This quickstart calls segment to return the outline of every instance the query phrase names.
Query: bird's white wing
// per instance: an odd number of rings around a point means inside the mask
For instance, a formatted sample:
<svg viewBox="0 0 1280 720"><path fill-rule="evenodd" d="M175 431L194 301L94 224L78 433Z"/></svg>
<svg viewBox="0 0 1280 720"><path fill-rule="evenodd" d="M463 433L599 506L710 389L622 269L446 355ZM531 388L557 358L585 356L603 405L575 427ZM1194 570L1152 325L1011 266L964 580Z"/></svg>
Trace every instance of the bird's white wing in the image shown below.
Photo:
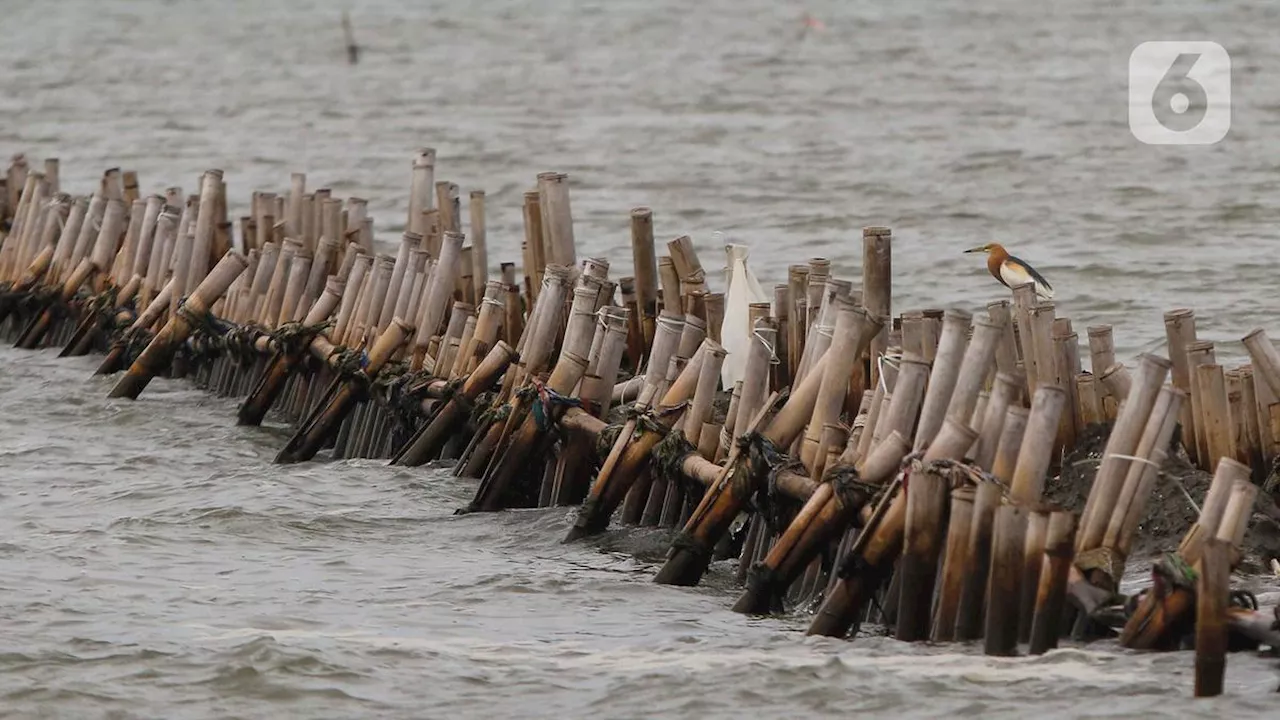
<svg viewBox="0 0 1280 720"><path fill-rule="evenodd" d="M1048 301L1053 298L1053 289L1046 284L1039 281L1021 265L1015 262L1006 262L1001 264L1000 270L1001 278L1011 288L1024 284L1030 283L1034 285L1037 296Z"/></svg>

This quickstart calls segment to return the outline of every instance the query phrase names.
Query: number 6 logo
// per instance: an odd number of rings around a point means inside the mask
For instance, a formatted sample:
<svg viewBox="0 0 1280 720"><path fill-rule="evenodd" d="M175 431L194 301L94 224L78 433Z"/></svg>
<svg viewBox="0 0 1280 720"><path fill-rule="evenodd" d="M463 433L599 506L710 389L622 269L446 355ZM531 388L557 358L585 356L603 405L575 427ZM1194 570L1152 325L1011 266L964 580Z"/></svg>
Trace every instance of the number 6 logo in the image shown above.
<svg viewBox="0 0 1280 720"><path fill-rule="evenodd" d="M1149 144L1203 145L1220 142L1229 131L1231 119L1231 71L1230 58L1224 47L1212 42L1157 41L1140 44L1131 54L1129 66L1129 121L1131 133L1141 142Z"/></svg>

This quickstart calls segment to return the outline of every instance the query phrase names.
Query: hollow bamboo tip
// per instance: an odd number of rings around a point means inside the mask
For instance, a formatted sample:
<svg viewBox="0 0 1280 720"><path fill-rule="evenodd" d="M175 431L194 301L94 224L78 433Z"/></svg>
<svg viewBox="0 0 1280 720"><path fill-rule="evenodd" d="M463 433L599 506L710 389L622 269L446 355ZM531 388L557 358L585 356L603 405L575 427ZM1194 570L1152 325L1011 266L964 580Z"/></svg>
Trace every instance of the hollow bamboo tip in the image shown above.
<svg viewBox="0 0 1280 720"><path fill-rule="evenodd" d="M1163 317L1165 322L1167 323L1176 321L1194 316L1194 311L1189 308L1177 308L1165 312Z"/></svg>
<svg viewBox="0 0 1280 720"><path fill-rule="evenodd" d="M1140 362L1144 362L1166 370L1172 369L1172 360L1153 353L1143 353L1140 357Z"/></svg>
<svg viewBox="0 0 1280 720"><path fill-rule="evenodd" d="M880 226L869 226L863 228L863 238L878 237L887 237L891 236L891 228Z"/></svg>
<svg viewBox="0 0 1280 720"><path fill-rule="evenodd" d="M637 207L632 209L630 214L633 219L646 219L651 218L652 212L650 208L646 207Z"/></svg>
<svg viewBox="0 0 1280 720"><path fill-rule="evenodd" d="M1263 328L1257 328L1246 334L1242 339L1243 342L1248 343L1256 337L1265 340L1267 336ZM1197 343L1188 344L1188 349L1191 349L1193 345L1199 344Z"/></svg>

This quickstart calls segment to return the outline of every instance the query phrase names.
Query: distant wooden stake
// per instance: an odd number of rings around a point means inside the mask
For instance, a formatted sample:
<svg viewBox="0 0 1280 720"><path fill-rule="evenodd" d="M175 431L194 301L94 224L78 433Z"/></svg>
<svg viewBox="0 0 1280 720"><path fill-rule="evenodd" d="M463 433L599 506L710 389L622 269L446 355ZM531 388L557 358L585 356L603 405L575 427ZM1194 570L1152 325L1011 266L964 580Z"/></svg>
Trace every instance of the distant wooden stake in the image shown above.
<svg viewBox="0 0 1280 720"><path fill-rule="evenodd" d="M348 12L344 11L342 17L342 24L349 65L354 65L358 64L360 50L355 38Z"/></svg>

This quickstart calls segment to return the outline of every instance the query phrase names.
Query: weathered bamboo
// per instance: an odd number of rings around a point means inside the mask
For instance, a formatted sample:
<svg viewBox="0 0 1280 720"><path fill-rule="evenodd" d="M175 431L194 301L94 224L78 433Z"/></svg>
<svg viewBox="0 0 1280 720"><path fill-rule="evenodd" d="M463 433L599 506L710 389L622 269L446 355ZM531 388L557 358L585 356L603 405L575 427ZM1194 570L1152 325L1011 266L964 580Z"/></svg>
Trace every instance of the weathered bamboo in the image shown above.
<svg viewBox="0 0 1280 720"><path fill-rule="evenodd" d="M744 466L746 458L737 453L728 460L720 479L710 488L674 543L655 581L664 584L697 585L711 559L711 550L728 528L759 481ZM760 434L760 440L779 448L789 447L803 431L805 419L811 415L822 379L821 375L830 359L829 354L818 361L809 377L796 388L787 401Z"/></svg>
<svg viewBox="0 0 1280 720"><path fill-rule="evenodd" d="M1077 553L1100 546L1109 520L1109 513L1120 493L1128 462L1123 456L1131 456L1136 448L1156 400L1157 395L1171 366L1169 360L1145 353L1139 360L1138 370L1131 390L1121 406L1118 418L1105 446L1102 459L1083 512L1077 542Z"/></svg>
<svg viewBox="0 0 1280 720"><path fill-rule="evenodd" d="M136 399L154 376L167 367L178 347L196 329L211 306L225 293L232 283L247 267L247 259L236 250L231 250L204 279L182 305L182 311L172 317L112 389L108 397Z"/></svg>
<svg viewBox="0 0 1280 720"><path fill-rule="evenodd" d="M613 513L623 501L639 477L646 472L652 459L650 453L660 440L660 433L648 432L634 439L635 422L628 422L614 444L609 456L605 459L573 526L566 537L566 542L602 532L606 528ZM673 427L679 420L682 406L695 392L704 359L708 354L719 351L719 346L708 339L690 359L659 401L655 403L651 414L653 421L667 428ZM655 340L654 357L660 341L668 347L671 343L674 330L667 317L660 317ZM646 382L646 390L637 406L642 410L647 410L659 386L656 380L652 383Z"/></svg>
<svg viewBox="0 0 1280 720"><path fill-rule="evenodd" d="M891 318L891 249L892 241L890 229L885 227L865 227L863 231L863 275L862 279L863 305L869 314L875 317ZM878 381L880 369L877 359L883 355L888 346L887 339L890 330L886 327L872 339L869 351L871 361L869 383L873 385Z"/></svg>
<svg viewBox="0 0 1280 720"><path fill-rule="evenodd" d="M631 210L631 241L635 278L635 290L639 312L639 320L643 329L644 346L648 346L652 341L657 315L658 277L657 261L655 251L652 211L648 208L641 207Z"/></svg>
<svg viewBox="0 0 1280 720"><path fill-rule="evenodd" d="M1216 355L1214 343L1207 341L1196 341L1187 344L1186 349L1194 430L1195 457L1201 469L1207 469L1210 455L1209 438L1203 423L1203 399L1196 368L1201 365L1216 364Z"/></svg>
<svg viewBox="0 0 1280 720"><path fill-rule="evenodd" d="M901 585L895 634L898 640L912 642L926 639L929 635L930 609L943 541L942 534L946 524L947 502L949 491L947 479L930 465L925 465L922 472L913 472L910 479L910 490L907 494L906 522L902 555L898 569Z"/></svg>
<svg viewBox="0 0 1280 720"><path fill-rule="evenodd" d="M896 430L905 437L912 437L920 407L925 394L925 387L929 372L929 364L918 356L904 355L901 360L888 407L881 410L881 418L877 422L873 432L873 443L878 436L883 437Z"/></svg>
<svg viewBox="0 0 1280 720"><path fill-rule="evenodd" d="M1057 647L1065 602L1065 594L1073 551L1076 526L1076 515L1062 510L1050 513L1044 544L1044 556L1035 598L1034 614L1031 623L1029 654L1038 655Z"/></svg>
<svg viewBox="0 0 1280 720"><path fill-rule="evenodd" d="M1023 643L1029 642L1046 546L1047 533L1050 516L1050 511L1032 506L1027 518L1025 538L1023 550L1020 589L1020 600L1018 604L1017 641Z"/></svg>
<svg viewBox="0 0 1280 720"><path fill-rule="evenodd" d="M361 386L356 380L339 377L322 402L301 425L275 459L276 463L304 462L311 459L331 439L358 400L361 392ZM413 326L396 317L389 326L372 345L362 369L354 372L368 378L373 378L391 358L412 332Z"/></svg>
<svg viewBox="0 0 1280 720"><path fill-rule="evenodd" d="M960 571L963 577L955 619L955 639L961 641L973 640L982 637L985 612L985 597L990 564L995 513L1001 502L1002 488L998 483L982 482L977 485L973 499L973 507L968 535L965 546L964 564ZM1021 409L1011 407L1011 411Z"/></svg>
<svg viewBox="0 0 1280 720"><path fill-rule="evenodd" d="M752 340L744 368L742 393L733 425L736 428L745 428L759 410L769 392L769 371L771 359L776 357L778 331L771 318L766 317L755 321Z"/></svg>
<svg viewBox="0 0 1280 720"><path fill-rule="evenodd" d="M437 264L419 310L414 341L415 351L425 349L431 337L439 330L454 290L454 279L457 275L464 238L460 233L444 232Z"/></svg>
<svg viewBox="0 0 1280 720"><path fill-rule="evenodd" d="M1163 315L1169 357L1172 363L1171 380L1174 386L1190 394L1191 386L1189 363L1187 353L1188 346L1196 340L1196 324L1194 312L1190 309L1183 308L1169 311ZM1198 458L1195 454L1195 418L1192 404L1188 402L1182 405L1180 417L1182 445L1186 448L1193 463L1198 463Z"/></svg>
<svg viewBox="0 0 1280 720"><path fill-rule="evenodd" d="M279 315L273 324L274 327L279 327L294 320L306 290L306 285L309 275L312 259L304 249L294 256L290 264L288 278L282 298L281 306Z"/></svg>
<svg viewBox="0 0 1280 720"><path fill-rule="evenodd" d="M467 406L475 401L479 394L489 389L507 369L515 356L515 350L499 339L482 361L463 383L457 394L441 405L431 414L426 422L392 459L390 464L406 466L418 466L434 458L443 448L450 437L467 418Z"/></svg>
<svg viewBox="0 0 1280 720"><path fill-rule="evenodd" d="M984 651L985 655L1008 656L1016 652L1025 541L1028 511L1019 505L1002 505L995 513L987 591L984 638Z"/></svg>
<svg viewBox="0 0 1280 720"><path fill-rule="evenodd" d="M974 511L975 488L963 486L951 491L946 542L937 600L932 621L930 640L934 642L946 642L954 639L959 609L965 578L965 573L970 564L968 554ZM898 614L902 616L901 603Z"/></svg>
<svg viewBox="0 0 1280 720"><path fill-rule="evenodd" d="M865 311L855 306L846 298L838 298L833 343L830 348L831 359L828 363L801 447L801 461L811 469L818 463L817 451L822 427L838 419L848 387L854 365L864 347L869 344L870 336L877 335L883 323L882 319L869 317Z"/></svg>
<svg viewBox="0 0 1280 720"><path fill-rule="evenodd" d="M1208 447L1208 454L1204 458L1204 465L1207 471L1212 473L1220 457L1235 458L1230 422L1229 405L1223 366L1216 364L1202 364L1195 368L1197 388L1201 399L1199 416L1196 423L1203 424Z"/></svg>
<svg viewBox="0 0 1280 720"><path fill-rule="evenodd" d="M1052 461L1057 431L1066 400L1065 392L1060 387L1042 382L1035 392L1014 470L1010 493L1013 500L1026 505L1033 505L1039 502L1043 493L1046 473Z"/></svg>
<svg viewBox="0 0 1280 720"><path fill-rule="evenodd" d="M1212 697L1220 695L1223 689L1228 643L1228 634L1226 624L1227 609L1229 605L1230 563L1231 544L1220 540L1210 540L1206 545L1202 559L1197 566L1195 644L1195 697Z"/></svg>
<svg viewBox="0 0 1280 720"><path fill-rule="evenodd" d="M1030 282L1012 287L1013 318L1016 325L1016 335L1019 345L1019 357L1022 361L1027 383L1027 398L1032 397L1039 382L1039 375L1034 348L1034 335L1031 328L1030 310L1038 303L1034 287Z"/></svg>
<svg viewBox="0 0 1280 720"><path fill-rule="evenodd" d="M546 249L546 263L557 264L572 268L577 264L569 196L568 175L552 172L538 174L538 188L541 213L543 241Z"/></svg>
<svg viewBox="0 0 1280 720"><path fill-rule="evenodd" d="M1026 384L1020 376L1020 371L1012 372L997 371L980 430L978 443L974 455L974 464L981 469L989 471L993 465L1008 409L1015 404Z"/></svg>
<svg viewBox="0 0 1280 720"><path fill-rule="evenodd" d="M972 316L966 312L952 309L946 311L943 318L942 329L920 413L918 426L914 438L914 451L924 450L930 444L941 427L952 395L954 391L966 345L966 338Z"/></svg>
<svg viewBox="0 0 1280 720"><path fill-rule="evenodd" d="M1160 469L1157 454L1165 453L1172 439L1186 394L1171 384L1162 387L1133 454L1133 459L1127 470L1108 523L1102 546L1121 550L1122 557L1127 555L1128 546L1132 538L1132 530L1144 512L1149 498L1151 486Z"/></svg>
<svg viewBox="0 0 1280 720"><path fill-rule="evenodd" d="M841 476L847 476L849 468L834 468L827 481L817 486L805 501L801 509L761 563L750 575L750 582L732 609L746 613L764 613L779 609L783 592L814 559L825 545L835 539L872 498L866 488L884 484L896 473L910 446L905 437L895 431L868 456L852 468L854 475L865 485L836 491L836 484Z"/></svg>

